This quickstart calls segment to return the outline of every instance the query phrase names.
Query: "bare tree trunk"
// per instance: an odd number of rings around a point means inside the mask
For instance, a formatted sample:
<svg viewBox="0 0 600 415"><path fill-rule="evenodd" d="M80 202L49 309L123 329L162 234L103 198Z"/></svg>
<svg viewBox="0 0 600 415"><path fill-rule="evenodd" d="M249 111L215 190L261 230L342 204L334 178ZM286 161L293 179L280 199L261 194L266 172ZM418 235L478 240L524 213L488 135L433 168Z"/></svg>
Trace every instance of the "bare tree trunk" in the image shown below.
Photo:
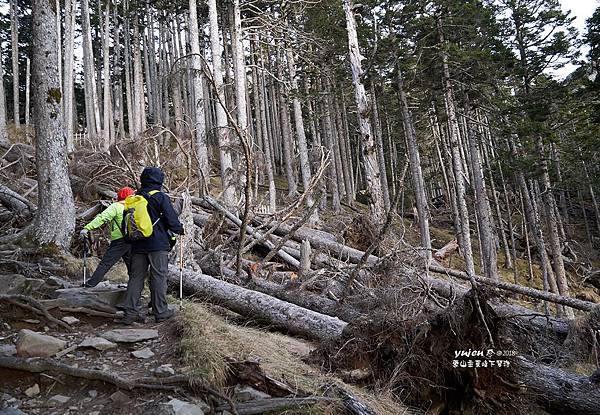
<svg viewBox="0 0 600 415"><path fill-rule="evenodd" d="M356 195L356 189L358 181L358 177L357 171L359 171L359 162L354 160L353 149L357 157L359 152L355 145L352 144L356 136L350 132L350 128L348 118L348 113L345 96L342 90L341 94L342 102L342 106L341 110L342 114L342 119L345 131L346 155L349 166L349 170L351 192L348 203L353 205ZM354 167L354 166L356 166L356 171Z"/></svg>
<svg viewBox="0 0 600 415"><path fill-rule="evenodd" d="M300 168L304 190L308 189L309 184L312 176L309 157L307 141L303 121L303 116L302 109L299 97L299 90L294 55L291 46L291 40L287 39L286 50L286 55L291 88L295 128L296 132L300 162ZM308 194L306 199L307 209L311 209L314 203L313 195ZM315 209L309 221L314 224L318 221L318 211Z"/></svg>
<svg viewBox="0 0 600 415"><path fill-rule="evenodd" d="M495 279L499 278L497 267L497 255L495 239L492 229L493 228L491 211L485 181L478 142L475 136L476 130L469 118L471 112L469 107L470 103L467 96L467 101L465 106L467 129L467 134L470 150L471 165L475 194L475 205L479 222L479 235L481 242L481 256L484 267L484 276L490 278Z"/></svg>
<svg viewBox="0 0 600 415"><path fill-rule="evenodd" d="M248 122L247 111L248 113L246 97L247 96L246 85L246 67L244 55L243 38L241 19L240 0L233 0L233 27L232 34L235 45L234 67L235 75L235 92L237 108L237 118L238 126L243 133L247 135Z"/></svg>
<svg viewBox="0 0 600 415"><path fill-rule="evenodd" d="M365 174L365 179L370 199L369 207L372 218L377 225L384 224L385 208L380 178L382 165L381 167L377 161L375 145L369 115L370 110L369 105L369 101L362 80L363 71L361 61L362 56L360 52L353 9L354 7L352 0L344 0L344 8L345 12L348 36L350 60L353 77L353 81L355 88L355 94L357 105L358 121L361 134L362 156Z"/></svg>
<svg viewBox="0 0 600 415"><path fill-rule="evenodd" d="M131 47L130 36L129 19L124 18L124 58L126 103L128 124L128 131L131 138L136 138L138 134L137 126L135 120L136 116L133 101L133 87L131 77ZM123 0L123 13L125 16L129 14L128 0ZM166 83L166 76L165 78L164 77Z"/></svg>
<svg viewBox="0 0 600 415"><path fill-rule="evenodd" d="M184 129L184 113L181 86L181 71L175 70L170 72L169 80L174 112L173 132L177 137L181 137ZM171 21L170 24L170 28L167 34L169 48L172 58L173 65L179 59L179 53L176 40L178 35L178 33Z"/></svg>
<svg viewBox="0 0 600 415"><path fill-rule="evenodd" d="M6 100L4 84L4 68L1 50L0 46L0 146L4 146L9 147L10 143L8 136L6 124Z"/></svg>
<svg viewBox="0 0 600 415"><path fill-rule="evenodd" d="M293 157L294 152L293 147L289 105L284 83L279 83L278 90L278 96L281 124L281 129L283 149L283 154L285 166L285 170L288 183L288 195L291 199L296 196L298 192ZM283 67L283 61L281 56L278 63L278 74L280 79L283 79L284 74Z"/></svg>
<svg viewBox="0 0 600 415"><path fill-rule="evenodd" d="M26 69L25 92L25 125L29 127L30 119L30 75L31 77L30 70L30 60L28 57L26 60Z"/></svg>
<svg viewBox="0 0 600 415"><path fill-rule="evenodd" d="M269 205L271 212L275 212L276 208L276 191L274 177L274 170L271 146L271 135L267 123L268 114L267 111L267 103L265 81L265 59L260 44L258 47L258 51L260 58L260 65L261 73L258 74L258 89L259 109L261 117L263 136L263 149L269 189Z"/></svg>
<svg viewBox="0 0 600 415"><path fill-rule="evenodd" d="M523 200L524 212L540 256L543 278L543 287L545 291L549 290L554 293L558 293L556 283L548 255L546 249L546 245L543 236L536 202L534 197L529 194L529 188L522 172L517 172L517 178Z"/></svg>
<svg viewBox="0 0 600 415"><path fill-rule="evenodd" d="M83 47L84 85L85 97L86 119L87 132L92 140L97 139L100 127L100 119L96 86L93 51L91 35L91 29L89 11L89 0L81 0L82 27L83 37L82 43Z"/></svg>
<svg viewBox="0 0 600 415"><path fill-rule="evenodd" d="M462 253L466 263L466 270L469 275L475 275L475 270L472 251L468 208L466 202L465 171L463 168L463 161L460 150L460 131L456 113L452 86L448 64L448 55L443 51L441 52L442 62L443 90L448 122L450 145L454 175L457 208L458 212L459 220L457 227L459 231L459 242L461 246ZM438 21L438 32L440 43L444 44L445 42L441 25Z"/></svg>
<svg viewBox="0 0 600 415"><path fill-rule="evenodd" d="M425 190L425 186L420 158L420 153L413 120L409 107L407 98L404 89L404 84L402 74L398 67L398 89L401 111L407 143L407 151L409 155L409 159L412 179L419 221L421 243L428 265L431 259L431 240L429 226L430 213Z"/></svg>
<svg viewBox="0 0 600 415"><path fill-rule="evenodd" d="M33 56L34 120L36 136L36 161L38 176L38 208L33 231L34 239L41 245L52 244L64 249L68 247L75 224L75 209L68 171L66 143L61 104L61 87L58 74L57 37L55 11L48 0L33 0Z"/></svg>
<svg viewBox="0 0 600 415"><path fill-rule="evenodd" d="M216 0L208 0L209 12L210 36L212 55L214 85L218 100L216 107L217 125L217 130L221 168L221 176L223 192L223 199L227 207L232 207L235 203L235 187L232 160L230 150L231 146L225 105L226 101L223 79L222 61L221 63L223 49L219 37L219 30L217 8Z"/></svg>
<svg viewBox="0 0 600 415"><path fill-rule="evenodd" d="M325 141L324 146L328 148L331 161L329 165L328 183L332 196L332 208L335 214L341 212L341 202L338 175L338 155L336 149L335 135L331 113L331 102L330 89L328 86L326 79L324 88L326 96L322 103L322 110L324 115L323 120ZM317 86L321 89L320 85Z"/></svg>
<svg viewBox="0 0 600 415"><path fill-rule="evenodd" d="M76 0L66 0L65 3L64 57L63 76L63 113L67 143L67 150L70 154L74 149L74 143L73 139L74 131L74 118L73 114L74 96L74 91L73 87L74 83L74 73L73 69L74 61L75 16L76 14L75 10Z"/></svg>
<svg viewBox="0 0 600 415"><path fill-rule="evenodd" d="M354 197L354 192L352 176L352 159L349 148L350 145L348 128L345 121L345 106L343 103L343 91L340 91L340 95L342 100L342 106L340 106L339 101L335 99L335 110L337 123L339 126L339 142L342 167L344 177L345 189L346 190L345 195L346 203L350 205L352 204Z"/></svg>
<svg viewBox="0 0 600 415"><path fill-rule="evenodd" d="M62 64L63 60L62 53L62 41L61 10L61 0L55 0L55 13L57 36L57 48L58 64L59 82L62 88L63 83L62 74Z"/></svg>
<svg viewBox="0 0 600 415"><path fill-rule="evenodd" d="M146 130L146 120L145 103L143 81L142 65L141 58L139 24L137 14L133 20L133 91L133 98L134 118L136 127L135 131L139 134Z"/></svg>
<svg viewBox="0 0 600 415"><path fill-rule="evenodd" d="M110 45L110 1L107 1L105 10L104 27L103 52L102 50L103 60L103 138L102 147L104 151L108 151L110 145L113 140L111 136L112 115L111 94L110 63L110 53L109 49Z"/></svg>
<svg viewBox="0 0 600 415"><path fill-rule="evenodd" d="M390 198L385 159L385 152L383 142L383 134L380 117L379 108L374 82L371 83L371 92L373 121L375 128L374 128L377 157L380 169L380 176L381 186L383 193L384 204L386 212L390 210Z"/></svg>
<svg viewBox="0 0 600 415"><path fill-rule="evenodd" d="M17 0L9 0L9 7L11 26L11 35L12 57L12 67L13 89L13 115L15 127L20 127L19 92L19 76L18 47L18 28L17 5Z"/></svg>
<svg viewBox="0 0 600 415"><path fill-rule="evenodd" d="M553 194L549 175L545 152L540 137L537 142L537 148L540 158L542 170L542 183L544 188L542 192L547 221L547 225L555 275L559 294L565 296L569 296L569 288L562 253L562 249L558 229L558 223L556 201ZM568 318L574 318L574 314L572 309L566 307L566 314Z"/></svg>
<svg viewBox="0 0 600 415"><path fill-rule="evenodd" d="M194 124L196 151L196 156L199 168L200 184L200 194L204 195L205 191L208 187L210 170L209 171L208 149L206 133L206 123L204 103L204 92L203 88L201 52L199 44L199 32L196 0L189 0L189 21L190 41L192 57L192 76L194 103Z"/></svg>

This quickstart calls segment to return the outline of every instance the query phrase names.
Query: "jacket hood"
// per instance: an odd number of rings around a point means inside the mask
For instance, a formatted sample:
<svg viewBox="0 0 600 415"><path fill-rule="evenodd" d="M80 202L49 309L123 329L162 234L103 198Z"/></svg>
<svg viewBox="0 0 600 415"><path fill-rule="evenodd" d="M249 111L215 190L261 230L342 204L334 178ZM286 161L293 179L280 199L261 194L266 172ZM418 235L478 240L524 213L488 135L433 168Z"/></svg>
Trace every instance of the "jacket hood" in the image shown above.
<svg viewBox="0 0 600 415"><path fill-rule="evenodd" d="M164 181L164 174L160 168L154 167L145 167L140 177L141 187L144 188L152 187L156 187L160 188Z"/></svg>

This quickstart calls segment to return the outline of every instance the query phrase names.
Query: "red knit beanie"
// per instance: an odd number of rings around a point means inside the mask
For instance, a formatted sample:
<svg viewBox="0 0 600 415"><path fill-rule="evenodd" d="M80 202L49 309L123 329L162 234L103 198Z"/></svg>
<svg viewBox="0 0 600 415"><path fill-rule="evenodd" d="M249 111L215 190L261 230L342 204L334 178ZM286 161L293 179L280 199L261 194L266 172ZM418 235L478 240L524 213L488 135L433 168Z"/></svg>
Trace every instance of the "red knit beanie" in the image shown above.
<svg viewBox="0 0 600 415"><path fill-rule="evenodd" d="M117 199L118 201L122 201L126 199L129 196L133 195L135 192L132 188L128 187L124 187L117 192Z"/></svg>

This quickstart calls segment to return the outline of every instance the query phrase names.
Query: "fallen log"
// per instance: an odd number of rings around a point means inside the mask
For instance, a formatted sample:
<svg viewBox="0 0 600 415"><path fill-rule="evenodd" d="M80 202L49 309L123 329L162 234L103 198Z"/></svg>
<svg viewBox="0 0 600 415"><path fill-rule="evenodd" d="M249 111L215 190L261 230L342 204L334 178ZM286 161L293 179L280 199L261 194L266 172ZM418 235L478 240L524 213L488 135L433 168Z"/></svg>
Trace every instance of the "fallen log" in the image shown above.
<svg viewBox="0 0 600 415"><path fill-rule="evenodd" d="M364 252L338 242L334 236L326 232L304 227L300 227L295 233L293 239L300 243L305 240L308 240L313 248L327 250L335 254L340 260L354 263L358 263L364 254ZM241 226L241 220L219 204L217 201L210 197L206 196L202 198L193 198L192 201L196 205L214 210L220 211L237 226ZM286 236L293 227L289 225L282 224L273 232L279 236ZM366 262L371 263L376 263L379 259L377 256L371 255ZM252 227L248 225L247 232L254 231Z"/></svg>
<svg viewBox="0 0 600 415"><path fill-rule="evenodd" d="M201 297L206 297L212 302L223 306L241 315L257 318L287 332L322 341L333 341L340 340L347 323L339 319L324 315L275 298L271 296L234 285L202 274L184 270L183 277L184 291ZM516 361L521 371L526 372L524 385L529 389L538 393L546 400L545 406L551 408L561 408L562 413L581 413L585 414L600 413L600 388L593 389L588 378L548 366L531 363L521 358ZM179 271L176 267L170 266L169 281L176 284L179 282ZM560 391L560 381L567 391ZM545 382L549 376L552 382Z"/></svg>
<svg viewBox="0 0 600 415"><path fill-rule="evenodd" d="M207 201L214 209L222 213L228 219L239 228L242 226L242 220L230 212L211 197L205 196L203 199ZM271 249L275 248L275 244L268 240L263 238L262 234L250 226L246 226L247 233L255 238L262 239L261 243L268 248ZM284 261L295 269L299 268L300 264L298 260L290 255L285 251L280 249L276 254Z"/></svg>
<svg viewBox="0 0 600 415"><path fill-rule="evenodd" d="M525 327L529 327L537 330L550 331L562 336L567 336L569 329L569 323L561 319L535 312L535 311L522 306L492 301L490 305L496 314L500 317L508 319L513 318ZM442 280L427 276L420 277L425 285L447 299L464 295L471 288L459 284L455 282Z"/></svg>
<svg viewBox="0 0 600 415"><path fill-rule="evenodd" d="M32 214L35 210L35 206L28 200L4 185L0 184L0 203L5 207L11 211L18 214Z"/></svg>
<svg viewBox="0 0 600 415"><path fill-rule="evenodd" d="M371 409L356 396L353 394L337 385L326 384L322 387L325 391L326 396L339 396L342 402L345 409L350 413L354 415L377 415L376 412Z"/></svg>
<svg viewBox="0 0 600 415"><path fill-rule="evenodd" d="M581 415L595 415L600 414L600 384L592 382L589 377L582 376L564 371L550 366L531 362L518 356L519 374L523 380L522 384L527 390L532 392L534 399L542 406L553 413L564 414L569 413Z"/></svg>
<svg viewBox="0 0 600 415"><path fill-rule="evenodd" d="M490 286L517 293L530 297L571 307L572 308L584 311L589 311L598 305L590 302L539 290L519 285L491 279L475 275L474 277L476 282ZM460 271L430 265L429 270L440 274L444 274L465 280L470 280L469 276L465 273Z"/></svg>
<svg viewBox="0 0 600 415"><path fill-rule="evenodd" d="M289 288L283 285L268 281L261 278L253 278L251 282L248 284L248 288L253 289L274 297L297 305L301 307L334 317L337 317L345 321L351 321L361 316L360 311L350 306L310 292L296 288Z"/></svg>
<svg viewBox="0 0 600 415"><path fill-rule="evenodd" d="M320 295L296 288L274 283L260 278L254 278L248 287L263 293L314 311L323 314L339 318L345 321L352 321L356 318L365 314L365 311ZM510 319L527 328L547 332L551 332L563 337L569 333L569 323L561 319L539 313L525 307L492 300L490 305L499 318ZM466 294L469 288L454 282L423 276L421 279L426 289L430 289L447 299L455 298ZM223 277L230 282L237 282L236 272L232 269L225 267L218 270L208 267L205 271L217 278ZM392 288L385 293L391 297L397 292ZM244 266L249 266L252 262L244 260Z"/></svg>
<svg viewBox="0 0 600 415"><path fill-rule="evenodd" d="M299 409L306 406L314 404L321 401L325 401L329 400L328 398L312 396L311 397L295 398L273 398L254 400L236 404L235 406L236 410L239 415L254 415L275 412L279 413L280 411L287 410ZM229 409L229 405L222 405L216 408L217 414L221 411L225 411Z"/></svg>
<svg viewBox="0 0 600 415"><path fill-rule="evenodd" d="M457 251L459 247L457 239L455 238L449 242L443 247L437 250L433 255L434 258L439 261L444 261L447 259Z"/></svg>
<svg viewBox="0 0 600 415"><path fill-rule="evenodd" d="M364 252L322 236L311 229L307 228L299 228L292 239L300 243L306 240L310 242L312 248L314 248L328 251L335 255L339 260L354 263L359 263L364 253ZM285 225L281 225L275 233L280 236L285 234L289 227ZM375 263L380 259L374 255L370 255L367 260L367 263Z"/></svg>
<svg viewBox="0 0 600 415"><path fill-rule="evenodd" d="M271 296L234 285L203 274L183 269L183 286L184 292L191 293L197 296L206 297L212 302L223 306L241 315L252 317L271 324L275 327L300 336L321 341L333 340L340 336L347 323L337 318L315 312L281 300ZM170 265L168 280L174 284L179 284L180 270L176 267Z"/></svg>

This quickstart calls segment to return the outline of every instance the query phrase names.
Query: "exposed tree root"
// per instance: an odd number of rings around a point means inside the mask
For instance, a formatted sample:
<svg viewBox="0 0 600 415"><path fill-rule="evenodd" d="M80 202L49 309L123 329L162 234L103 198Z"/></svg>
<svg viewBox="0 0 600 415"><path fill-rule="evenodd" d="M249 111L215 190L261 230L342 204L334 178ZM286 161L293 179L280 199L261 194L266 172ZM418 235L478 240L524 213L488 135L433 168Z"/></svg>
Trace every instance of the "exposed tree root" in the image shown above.
<svg viewBox="0 0 600 415"><path fill-rule="evenodd" d="M31 297L23 295L14 295L0 294L0 302L5 302L22 308L33 312L44 317L52 324L63 328L68 331L71 331L71 327L66 323L52 316L41 303Z"/></svg>
<svg viewBox="0 0 600 415"><path fill-rule="evenodd" d="M84 379L101 381L112 384L121 389L132 390L136 388L175 391L181 388L173 385L188 384L188 377L184 375L177 375L165 378L152 378L146 377L130 379L126 379L115 374L93 369L79 368L64 364L51 359L39 358L31 358L27 359L16 357L6 357L0 356L0 367L10 369L26 371L32 373L53 372Z"/></svg>

